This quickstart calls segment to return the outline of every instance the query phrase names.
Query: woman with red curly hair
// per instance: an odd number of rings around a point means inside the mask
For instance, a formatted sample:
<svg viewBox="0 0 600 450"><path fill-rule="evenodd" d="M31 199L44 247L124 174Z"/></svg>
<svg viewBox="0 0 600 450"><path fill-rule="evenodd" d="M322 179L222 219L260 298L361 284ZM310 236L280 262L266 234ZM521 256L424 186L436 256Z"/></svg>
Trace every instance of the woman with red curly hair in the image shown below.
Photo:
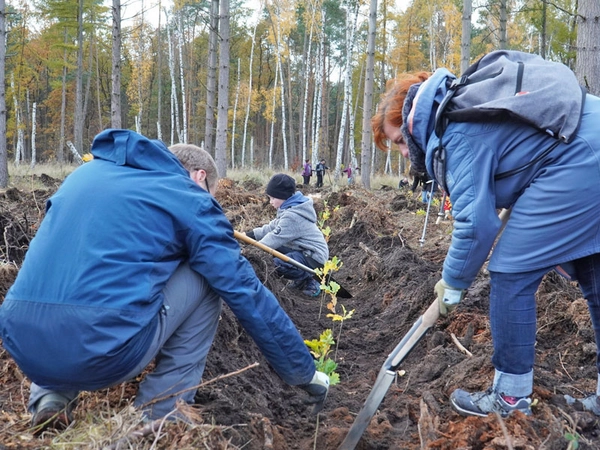
<svg viewBox="0 0 600 450"><path fill-rule="evenodd" d="M451 243L444 261L442 275L434 288L443 317L457 307L493 249L487 268L490 280L489 313L493 348L492 363L495 369L490 389L475 393L456 388L449 398L453 408L462 415L485 416L491 412L506 416L516 411L531 415L536 345L536 292L544 276L553 270L578 283L589 309L596 342L600 344L600 198L597 194L600 177L600 98L583 92L573 72L564 65L547 61L538 56L502 49L484 56L476 67L486 67L490 70L470 72L462 83L446 69L440 68L432 74L403 76L390 84L372 121L375 143L386 150L386 138L399 145L403 155L408 155L413 170L429 173L447 192L452 206L453 227ZM597 383L596 391L577 399L565 394L567 402L600 416L600 351L597 345L596 360ZM446 113L459 105L459 96L477 97L478 103L462 107L478 111L462 121L438 113L450 93L455 103L448 103ZM502 222L498 216L498 209L511 209L511 216L496 243ZM505 91L499 81L501 74L517 76L507 79ZM555 78L543 83L539 78L546 73ZM446 120L443 129L435 127L439 118Z"/></svg>
<svg viewBox="0 0 600 450"><path fill-rule="evenodd" d="M405 98L410 87L415 84L421 83L429 78L430 73L426 72L420 72L413 74L404 74L397 78L388 82L386 92L379 103L378 110L371 120L373 132L374 141L378 148L388 151L387 140L398 145L403 156L408 158L408 148L402 137L401 128L403 124L402 113Z"/></svg>

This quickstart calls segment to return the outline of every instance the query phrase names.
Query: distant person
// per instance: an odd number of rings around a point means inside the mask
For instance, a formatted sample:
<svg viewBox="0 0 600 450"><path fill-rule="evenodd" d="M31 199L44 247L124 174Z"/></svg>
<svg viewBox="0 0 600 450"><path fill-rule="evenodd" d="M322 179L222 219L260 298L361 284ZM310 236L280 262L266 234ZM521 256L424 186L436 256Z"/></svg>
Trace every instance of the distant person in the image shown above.
<svg viewBox="0 0 600 450"><path fill-rule="evenodd" d="M246 232L248 236L300 263L310 268L322 267L329 258L329 250L324 235L317 225L317 217L312 200L296 190L296 181L288 175L280 173L273 176L268 183L266 190L270 203L277 211L276 218L267 224ZM278 258L273 258L278 273L282 276L293 281L292 288L298 289L308 296L315 297L319 295L321 291L319 282L314 279L312 274Z"/></svg>
<svg viewBox="0 0 600 450"><path fill-rule="evenodd" d="M134 404L149 420L170 416L178 399L192 404L219 321L223 298L283 381L308 391L310 401L321 407L328 390L328 376L315 370L314 361L296 328L271 292L260 282L249 262L241 254L230 223L213 195L219 186L215 162L207 152L190 144L178 144L168 149L163 143L127 130L109 129L97 135L92 145L93 159L72 172L46 204L46 215L28 249L25 260L0 309L0 333L4 347L31 381L29 404L35 435L50 427L60 429L69 425L79 392L101 390L137 377L154 360L156 366L140 383Z"/></svg>
<svg viewBox="0 0 600 450"><path fill-rule="evenodd" d="M445 69L437 69L433 75L402 74L384 95L372 122L375 142L382 149L388 139L397 144L413 166L434 175L451 197L453 224L452 241L444 262L442 276L435 286L441 314L446 315L457 307L494 246L488 267L490 282L489 314L493 349L491 360L495 369L490 388L476 393L456 388L449 398L453 408L462 415L484 416L494 412L504 416L516 411L531 415L537 328L536 293L545 275L559 266L563 274L577 282L588 305L597 345L594 371L597 383L595 392L577 399L567 396L567 401L575 402L583 409L600 416L600 233L599 221L600 198L597 194L600 178L600 98L583 92L573 73L567 80L562 74L552 89L529 90L524 85L518 96L510 96L493 103L498 111L518 101L531 120L543 117L556 121L554 130L576 130L569 134L552 136L523 118L511 117L485 121L449 122L441 142L433 126L438 108L456 77ZM512 213L497 243L496 238L502 226L497 210L511 208ZM502 51L506 58L522 63L523 58L533 56L510 51ZM570 95L559 95L554 88L564 86L574 86ZM482 88L482 103L494 94L491 90ZM446 149L443 159L435 157L440 148Z"/></svg>
<svg viewBox="0 0 600 450"><path fill-rule="evenodd" d="M325 173L326 170L329 170L329 168L326 164L326 163L325 159L321 159L319 163L317 164L316 168L317 182L316 187L320 188L321 187L323 186L323 177Z"/></svg>
<svg viewBox="0 0 600 450"><path fill-rule="evenodd" d="M304 185L307 186L310 184L310 179L312 175L313 171L311 164L309 159L306 159L303 168L302 176L303 176Z"/></svg>
<svg viewBox="0 0 600 450"><path fill-rule="evenodd" d="M353 183L353 172L351 167L349 166L342 170L343 171L341 172L346 174L348 179L347 181L348 185L354 184Z"/></svg>
<svg viewBox="0 0 600 450"><path fill-rule="evenodd" d="M401 189L408 187L409 183L409 181L407 177L404 177L400 180L398 188L399 187Z"/></svg>

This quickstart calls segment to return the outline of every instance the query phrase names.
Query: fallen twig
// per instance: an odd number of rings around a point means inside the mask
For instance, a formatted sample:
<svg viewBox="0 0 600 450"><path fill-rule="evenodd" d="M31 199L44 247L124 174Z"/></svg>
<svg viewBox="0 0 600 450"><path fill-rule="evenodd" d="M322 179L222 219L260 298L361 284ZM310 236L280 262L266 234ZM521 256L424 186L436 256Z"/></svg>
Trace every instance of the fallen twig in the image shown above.
<svg viewBox="0 0 600 450"><path fill-rule="evenodd" d="M471 357L473 356L471 352L464 347L460 342L454 333L451 333L451 337L453 341L460 351L464 353L468 356Z"/></svg>
<svg viewBox="0 0 600 450"><path fill-rule="evenodd" d="M514 450L514 448L512 444L512 440L508 433L507 429L503 420L501 416L498 412L495 412L496 417L500 425L500 427L502 431L506 441L506 445L508 449L509 450Z"/></svg>

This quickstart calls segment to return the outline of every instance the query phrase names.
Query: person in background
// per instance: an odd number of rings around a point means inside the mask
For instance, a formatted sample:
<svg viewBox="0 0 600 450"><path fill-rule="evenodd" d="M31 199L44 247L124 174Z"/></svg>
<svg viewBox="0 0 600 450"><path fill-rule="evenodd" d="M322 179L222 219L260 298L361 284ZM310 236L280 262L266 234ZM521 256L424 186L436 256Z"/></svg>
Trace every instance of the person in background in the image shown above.
<svg viewBox="0 0 600 450"><path fill-rule="evenodd" d="M270 199L270 203L277 211L276 218L267 224L245 232L248 236L302 264L311 268L323 267L329 256L328 245L322 232L317 225L317 218L312 199L297 191L295 180L288 175L281 173L273 175L267 185L266 192ZM300 290L307 296L315 297L320 294L320 283L314 279L311 274L293 265L278 258L273 258L278 273L285 278L292 280L292 288Z"/></svg>
<svg viewBox="0 0 600 450"><path fill-rule="evenodd" d="M316 166L317 184L315 186L319 188L323 186L323 177L325 173L326 170L329 170L329 168L326 164L325 159L321 159L319 163Z"/></svg>
<svg viewBox="0 0 600 450"><path fill-rule="evenodd" d="M451 244L444 262L442 277L435 286L441 314L446 315L458 305L488 256L502 225L498 209L511 209L511 215L493 252L488 267L490 279L490 321L493 349L494 377L489 390L471 393L458 388L451 394L450 401L456 411L464 415L484 416L496 412L504 416L516 411L530 415L536 338L536 292L544 276L560 265L560 272L577 281L588 304L596 342L600 344L600 231L598 215L600 200L597 192L600 182L600 98L587 94L582 108L579 104L581 98L556 98L537 91L522 92L528 104L554 111L557 101L567 102L563 110L582 111L579 125L568 144L519 119L478 122L449 122L442 139L445 150L445 168L434 166L434 154L440 146L440 139L433 130L437 109L454 77L445 69L439 69L433 74L406 74L391 83L372 120L375 143L383 149L386 138L399 145L403 153L419 171L434 173L438 181L446 180L446 187L451 200L454 225ZM600 353L597 349L596 361L597 391L578 400L566 395L567 400L600 417ZM565 114L561 123L573 119Z"/></svg>
<svg viewBox="0 0 600 450"><path fill-rule="evenodd" d="M310 179L312 175L313 171L311 164L309 159L306 159L303 168L302 176L303 176L304 185L307 186L310 184Z"/></svg>
<svg viewBox="0 0 600 450"><path fill-rule="evenodd" d="M28 249L24 262L0 309L0 333L4 347L32 382L28 407L35 435L48 428L64 428L70 423L79 392L103 389L133 379L155 360L155 368L141 381L134 403L149 420L172 416L178 400L193 403L195 386L199 385L219 320L222 299L228 305L284 382L304 389L319 410L328 392L328 375L316 371L314 361L295 326L269 290L260 282L249 262L242 256L230 223L213 195L218 188L217 168L210 154L190 144L178 144L168 149L162 142L148 139L130 130L109 129L97 135L91 147L94 158L71 173L48 201L44 219Z"/></svg>
<svg viewBox="0 0 600 450"><path fill-rule="evenodd" d="M351 167L349 166L342 170L343 171L341 172L346 174L348 179L347 181L348 185L349 185L353 184L353 172Z"/></svg>

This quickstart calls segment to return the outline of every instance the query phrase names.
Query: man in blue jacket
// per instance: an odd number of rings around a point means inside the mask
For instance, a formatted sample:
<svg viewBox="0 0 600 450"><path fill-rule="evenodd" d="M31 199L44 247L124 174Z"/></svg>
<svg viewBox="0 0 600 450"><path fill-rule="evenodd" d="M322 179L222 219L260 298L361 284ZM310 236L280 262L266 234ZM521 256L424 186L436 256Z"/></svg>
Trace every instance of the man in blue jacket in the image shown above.
<svg viewBox="0 0 600 450"><path fill-rule="evenodd" d="M315 370L314 362L297 330L272 293L265 288L241 253L231 226L213 195L218 185L216 165L209 154L195 146L179 144L169 150L162 142L148 139L129 130L105 130L94 139L91 152L95 158L74 171L47 202L45 218L30 245L21 269L0 310L0 334L3 344L24 373L32 380L29 405L36 434L48 427L61 428L68 425L79 391L102 389L134 378L154 359L156 368L141 383L134 403L150 419L162 418L174 409L177 399L192 403L218 323L223 298L284 382L304 388L319 410L328 392L328 376Z"/></svg>
<svg viewBox="0 0 600 450"><path fill-rule="evenodd" d="M600 99L591 95L585 96L583 106L581 91L573 74L556 79L556 89L548 89L536 74L536 66L545 67L546 62L517 52L501 51L502 69L486 79L491 83L515 60L536 60L530 65L526 64L525 75L534 73L530 83L506 98L509 103L520 103L530 114L528 121L505 115L500 119L463 122L450 121L441 137L434 126L438 109L456 77L444 69L439 69L430 76L422 73L399 78L382 101L372 121L375 140L381 148L384 137L398 144L415 169L428 171L449 193L453 209L454 227L451 244L444 262L442 278L435 286L441 314L445 315L456 307L486 260L502 224L497 211L503 208L512 210L511 216L493 252L488 266L490 277L490 321L494 351L492 359L496 374L488 391L472 393L457 388L451 395L452 406L461 414L483 416L496 411L504 416L514 411L530 414L536 334L536 292L545 274L554 269L578 282L588 304L597 342L600 342L600 197L597 190L600 182ZM599 374L596 393L579 400L583 408L600 416L600 378ZM568 134L554 132L552 136L536 123L539 119L552 122L556 130L571 130ZM482 83L473 85L486 101L494 92ZM566 85L575 85L572 96L564 93ZM441 148L446 149L442 166L438 157ZM600 354L597 352L596 369L600 374Z"/></svg>

